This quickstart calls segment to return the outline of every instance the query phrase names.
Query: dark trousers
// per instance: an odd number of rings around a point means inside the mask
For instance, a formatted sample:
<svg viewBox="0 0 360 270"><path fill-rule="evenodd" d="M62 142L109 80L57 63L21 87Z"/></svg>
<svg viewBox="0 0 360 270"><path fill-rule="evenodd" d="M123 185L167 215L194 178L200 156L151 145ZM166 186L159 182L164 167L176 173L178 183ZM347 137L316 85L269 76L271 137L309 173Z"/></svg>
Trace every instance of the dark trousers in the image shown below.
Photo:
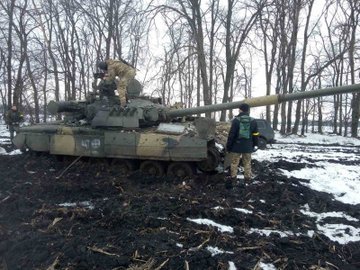
<svg viewBox="0 0 360 270"><path fill-rule="evenodd" d="M15 124L11 124L10 126L9 124L9 129L10 137L11 141L12 141L16 132L18 131L19 125Z"/></svg>

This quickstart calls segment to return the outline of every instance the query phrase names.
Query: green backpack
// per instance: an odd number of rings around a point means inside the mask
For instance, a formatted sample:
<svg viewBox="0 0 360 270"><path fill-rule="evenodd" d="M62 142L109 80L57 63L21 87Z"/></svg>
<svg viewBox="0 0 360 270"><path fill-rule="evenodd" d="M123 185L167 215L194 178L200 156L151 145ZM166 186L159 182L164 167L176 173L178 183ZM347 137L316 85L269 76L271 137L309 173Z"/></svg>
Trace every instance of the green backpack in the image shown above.
<svg viewBox="0 0 360 270"><path fill-rule="evenodd" d="M252 119L250 116L246 115L242 115L242 116L236 118L240 121L239 128L239 138L249 139L251 134L250 125Z"/></svg>

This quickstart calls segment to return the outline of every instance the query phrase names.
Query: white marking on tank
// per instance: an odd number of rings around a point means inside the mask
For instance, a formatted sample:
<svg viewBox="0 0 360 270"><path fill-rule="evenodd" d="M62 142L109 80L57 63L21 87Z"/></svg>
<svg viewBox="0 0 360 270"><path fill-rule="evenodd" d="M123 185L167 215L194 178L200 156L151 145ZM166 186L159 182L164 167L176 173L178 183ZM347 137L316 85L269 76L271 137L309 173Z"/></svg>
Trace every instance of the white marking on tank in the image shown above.
<svg viewBox="0 0 360 270"><path fill-rule="evenodd" d="M99 139L85 139L81 140L81 146L86 149L99 149L101 146L101 140Z"/></svg>
<svg viewBox="0 0 360 270"><path fill-rule="evenodd" d="M94 139L91 141L91 145L92 149L96 149L100 148L101 144L101 143L100 139Z"/></svg>

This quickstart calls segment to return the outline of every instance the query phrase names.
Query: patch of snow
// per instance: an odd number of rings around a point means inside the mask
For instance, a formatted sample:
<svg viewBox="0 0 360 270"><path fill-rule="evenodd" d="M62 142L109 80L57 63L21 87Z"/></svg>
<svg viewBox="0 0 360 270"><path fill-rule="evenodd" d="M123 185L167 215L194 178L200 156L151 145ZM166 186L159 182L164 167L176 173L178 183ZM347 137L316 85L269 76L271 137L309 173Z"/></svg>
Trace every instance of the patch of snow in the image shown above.
<svg viewBox="0 0 360 270"><path fill-rule="evenodd" d="M302 213L305 215L312 217L314 217L318 220L316 221L319 222L323 219L327 218L328 217L333 217L344 218L348 220L349 221L353 221L358 222L359 220L348 215L342 212L329 212L321 213L311 212L308 204L305 204L300 211Z"/></svg>
<svg viewBox="0 0 360 270"><path fill-rule="evenodd" d="M215 142L215 146L220 152L224 150L224 146L221 144Z"/></svg>
<svg viewBox="0 0 360 270"><path fill-rule="evenodd" d="M236 266L235 266L234 262L230 261L227 263L229 263L229 267L228 270L237 270Z"/></svg>
<svg viewBox="0 0 360 270"><path fill-rule="evenodd" d="M261 261L259 265L260 269L265 270L277 270L277 268L272 264L267 264L262 262Z"/></svg>
<svg viewBox="0 0 360 270"><path fill-rule="evenodd" d="M297 178L310 180L310 183L302 183L302 184L311 188L311 189L332 194L335 198L335 199L344 203L355 204L360 204L360 196L358 195L360 192L360 178L359 167L355 166L325 162L320 162L316 164L323 167L308 168L304 168L300 170L294 170L290 172L282 169L279 169L288 177L292 176Z"/></svg>
<svg viewBox="0 0 360 270"><path fill-rule="evenodd" d="M312 230L309 230L307 233L307 237L308 235L311 239L314 235L316 233Z"/></svg>
<svg viewBox="0 0 360 270"><path fill-rule="evenodd" d="M4 155L7 154L6 150L4 148L0 147L0 155Z"/></svg>
<svg viewBox="0 0 360 270"><path fill-rule="evenodd" d="M225 254L223 253L230 254L234 254L234 252L229 251L225 251L220 249L217 247L208 246L206 249L211 253L211 256L214 256L220 254Z"/></svg>
<svg viewBox="0 0 360 270"><path fill-rule="evenodd" d="M340 244L346 244L350 242L355 242L360 241L360 228L356 228L350 225L340 224L327 224L321 225L317 224L317 229L326 236L333 241L335 241L339 243Z"/></svg>
<svg viewBox="0 0 360 270"><path fill-rule="evenodd" d="M339 136L340 135L330 134L323 134L323 135L316 133L307 133L304 137L300 137L296 135L283 136L276 132L276 139L278 142L289 143L303 143L324 144L328 144L349 145L360 146L360 140L355 138Z"/></svg>
<svg viewBox="0 0 360 270"><path fill-rule="evenodd" d="M343 218L349 221L353 221L358 222L359 220L341 212L333 212L319 213L311 212L308 203L300 211L305 215L316 218L317 228L320 233L326 235L330 239L339 243L340 244L345 244L351 242L360 241L360 228L356 228L350 225L340 224L321 224L321 221L326 218L329 217ZM314 232L309 231L308 234L311 238L313 236Z"/></svg>
<svg viewBox="0 0 360 270"><path fill-rule="evenodd" d="M281 236L279 237L284 237L293 236L294 234L293 232L287 231L283 231L268 229L259 229L251 228L248 232L248 234L255 233L259 233L257 234L268 236L272 233L277 233Z"/></svg>
<svg viewBox="0 0 360 270"><path fill-rule="evenodd" d="M77 205L77 203L62 203L57 205L60 205L58 206L65 207L76 207Z"/></svg>
<svg viewBox="0 0 360 270"><path fill-rule="evenodd" d="M220 231L222 232L226 232L233 233L233 231L234 231L232 227L219 224L214 222L214 221L207 219L193 219L187 218L187 220L201 225L206 225L211 226L216 228Z"/></svg>
<svg viewBox="0 0 360 270"><path fill-rule="evenodd" d="M247 214L252 214L253 212L253 211L241 208L234 208L236 211L241 212Z"/></svg>
<svg viewBox="0 0 360 270"><path fill-rule="evenodd" d="M315 146L307 145L303 146L294 144L274 144L273 147L263 151L256 151L251 157L259 161L277 161L285 159L291 161L305 163L305 164L314 163L307 160L312 159L318 161L325 161L330 159L334 160L359 161L359 155L355 152L353 147L335 146L330 146L326 147L326 152L322 146Z"/></svg>
<svg viewBox="0 0 360 270"><path fill-rule="evenodd" d="M59 206L64 207L80 207L87 208L91 210L94 209L94 205L91 202L87 201L83 201L85 202L69 203L64 203L58 204Z"/></svg>
<svg viewBox="0 0 360 270"><path fill-rule="evenodd" d="M20 151L22 150L17 149L15 150L14 150L8 153L7 155L19 155L24 154Z"/></svg>

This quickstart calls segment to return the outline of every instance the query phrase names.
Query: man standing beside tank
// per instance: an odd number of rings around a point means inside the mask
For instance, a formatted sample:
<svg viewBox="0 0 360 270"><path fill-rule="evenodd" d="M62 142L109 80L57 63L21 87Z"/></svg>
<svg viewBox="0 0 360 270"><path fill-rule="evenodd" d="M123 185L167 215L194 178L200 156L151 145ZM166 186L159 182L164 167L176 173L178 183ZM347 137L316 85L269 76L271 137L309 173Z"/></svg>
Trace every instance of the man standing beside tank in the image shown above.
<svg viewBox="0 0 360 270"><path fill-rule="evenodd" d="M14 133L17 132L18 129L20 124L23 120L24 119L23 114L18 111L17 106L13 105L15 106L10 107L12 108L6 112L5 117L5 122L10 133L10 136L11 142L14 137Z"/></svg>
<svg viewBox="0 0 360 270"><path fill-rule="evenodd" d="M117 89L119 96L121 106L124 107L126 106L126 88L130 81L135 78L136 71L134 67L122 60L115 60L109 59L98 63L98 68L106 72L106 77L103 78L110 82L114 81L118 75L119 79L117 86Z"/></svg>
<svg viewBox="0 0 360 270"><path fill-rule="evenodd" d="M239 115L234 118L231 125L226 146L227 154L230 161L230 178L227 178L225 184L228 189L233 188L233 182L235 182L237 177L238 169L240 158L242 158L244 169L244 178L245 182L249 183L251 179L251 153L257 150L258 144L258 138L259 134L257 124L255 120L249 116L249 111L250 107L247 103L242 103L239 107L240 111ZM239 179L241 187L245 184L243 180Z"/></svg>

